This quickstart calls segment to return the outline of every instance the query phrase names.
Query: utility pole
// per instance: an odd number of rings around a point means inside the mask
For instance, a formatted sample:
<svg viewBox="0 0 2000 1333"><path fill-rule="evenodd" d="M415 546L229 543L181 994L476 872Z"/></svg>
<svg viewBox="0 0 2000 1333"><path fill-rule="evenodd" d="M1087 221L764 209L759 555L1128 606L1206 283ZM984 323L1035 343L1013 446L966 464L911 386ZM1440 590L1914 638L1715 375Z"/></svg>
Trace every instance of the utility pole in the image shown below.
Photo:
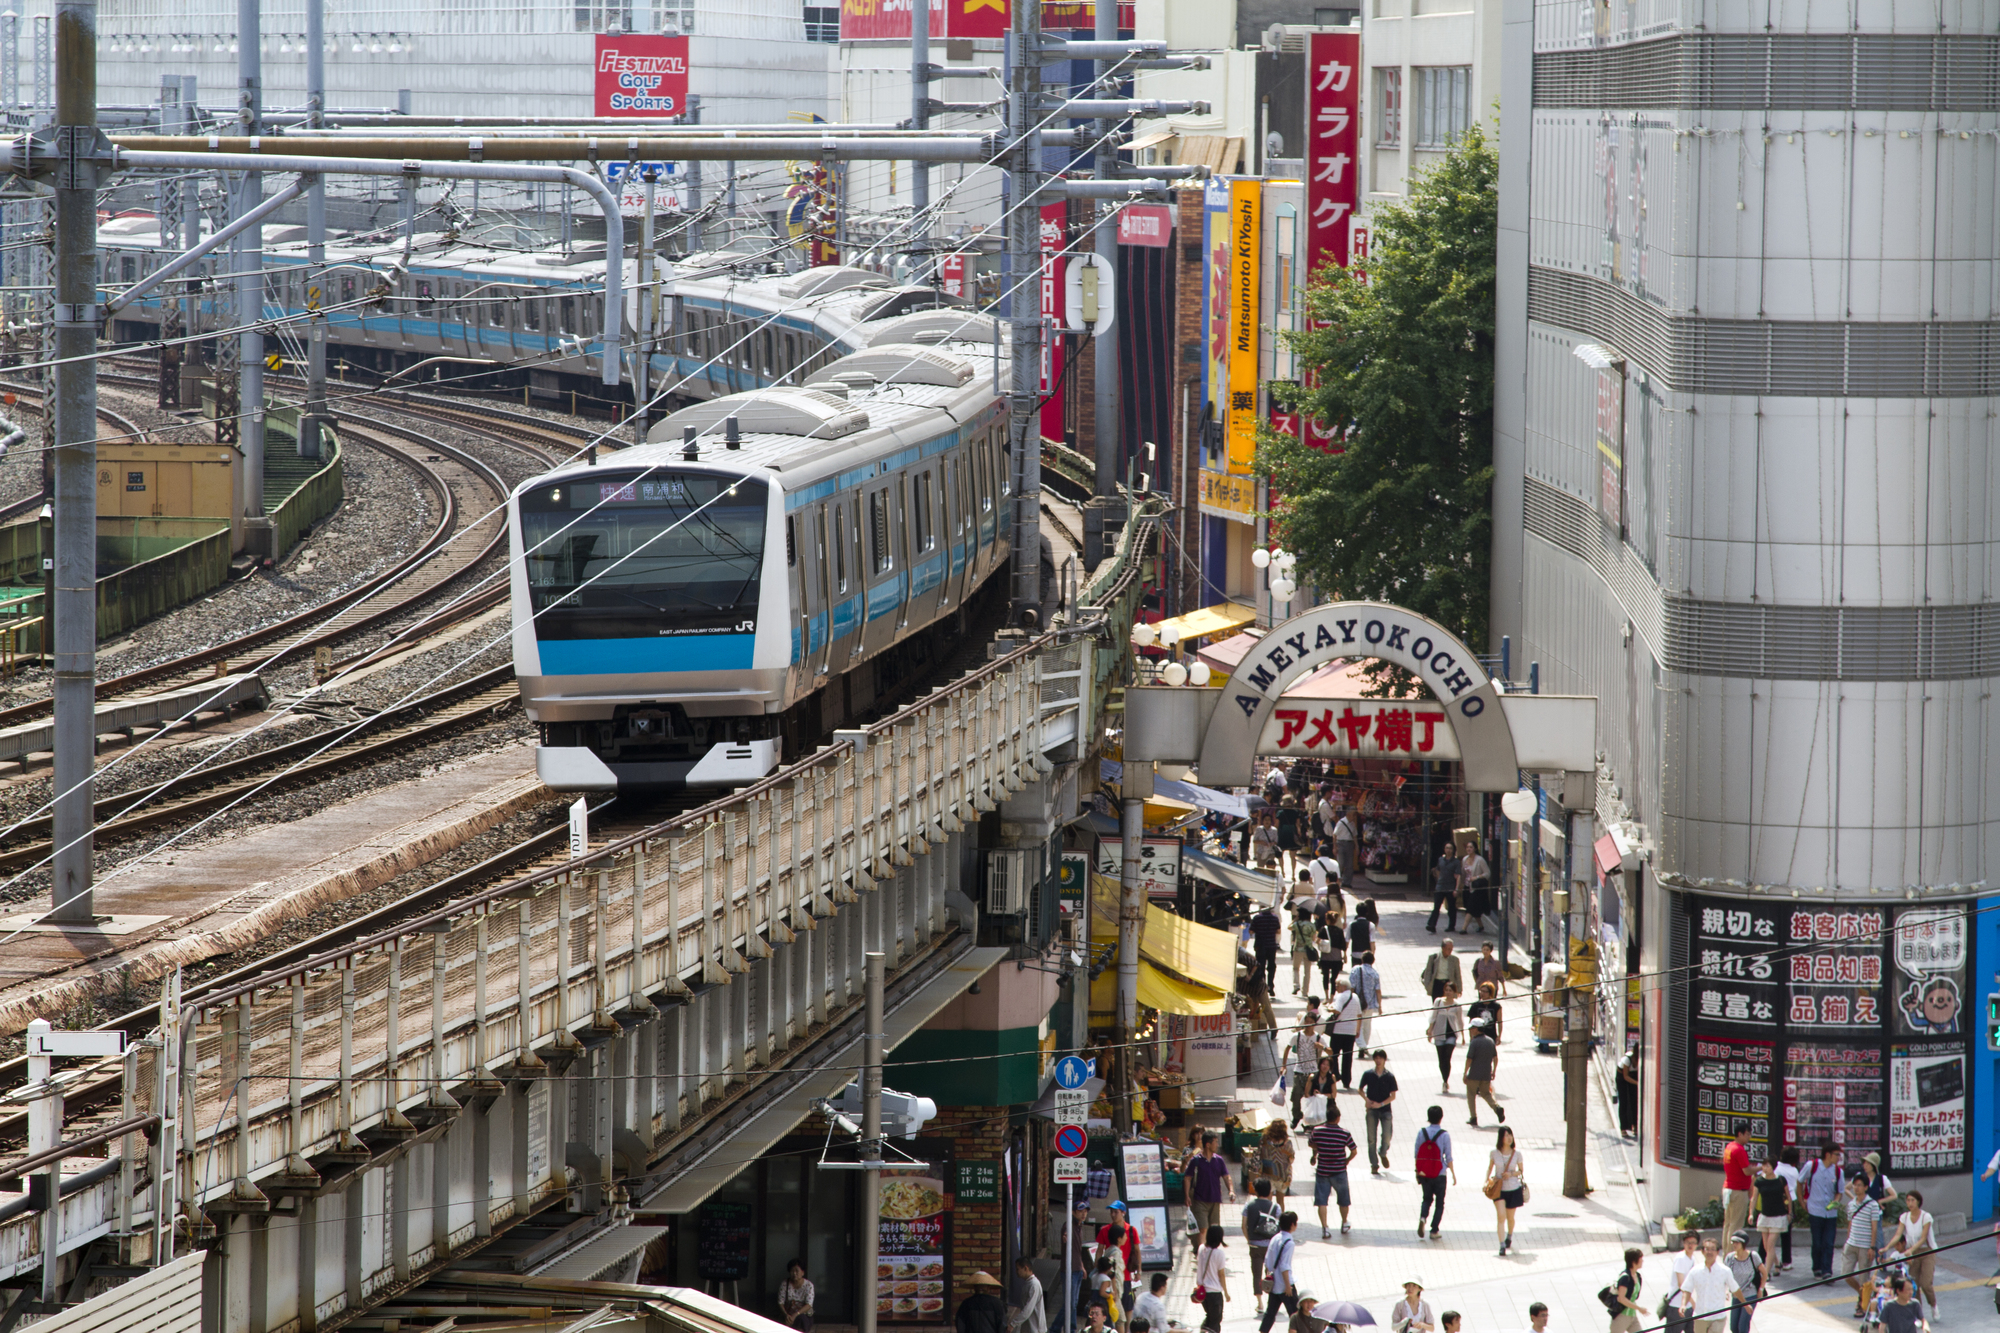
<svg viewBox="0 0 2000 1333"><path fill-rule="evenodd" d="M308 286L318 289L317 308L308 325L305 405L299 421L298 453L312 460L321 457L321 433L327 418L326 385L326 314L330 285L325 267L326 215L324 176L313 175L307 194ZM324 0L306 0L306 124L313 130L323 129L325 123L324 56Z"/></svg>
<svg viewBox="0 0 2000 1333"><path fill-rule="evenodd" d="M1011 7L1011 31L1008 45L1009 119L1014 137L1010 178L1007 242L1011 262L1009 440L1013 496L1010 619L1014 625L1042 625L1039 502L1040 479L1039 384L1043 330L1038 290L1042 261L1039 240L1043 180L1041 121L1041 5L1022 2Z"/></svg>
<svg viewBox="0 0 2000 1333"><path fill-rule="evenodd" d="M1127 759L1121 777L1121 858L1116 1025L1114 1036L1114 1069L1110 1071L1114 1129L1129 1133L1131 1102L1130 1053L1137 1022L1137 982L1140 963L1139 947L1145 919L1146 902L1140 875L1144 801L1153 794L1154 767Z"/></svg>
<svg viewBox="0 0 2000 1333"><path fill-rule="evenodd" d="M264 342L259 326L263 311L262 225L259 221L241 235L236 252L237 323L239 328L238 410L240 414L239 445L244 486L242 497L246 550L255 555L274 557L280 553L270 550L271 531L264 507L265 447ZM261 37L261 0L238 0L239 133L254 137L262 134ZM247 170L241 177L234 215L239 217L262 202L263 172Z"/></svg>
<svg viewBox="0 0 2000 1333"><path fill-rule="evenodd" d="M860 1259L855 1290L858 1333L876 1333L876 1274L879 1251L880 1180L883 1151L882 1111L885 1010L885 954L871 951L864 956L864 1019L862 1083L863 1109L860 1151L862 1167Z"/></svg>
<svg viewBox="0 0 2000 1333"><path fill-rule="evenodd" d="M1580 1199L1589 1193L1586 1152L1588 1132L1587 1100L1588 1068L1596 972L1582 973L1572 943L1571 921L1577 906L1574 882L1568 877L1577 846L1580 824L1587 848L1589 815L1572 814L1566 822L1563 939L1567 986L1565 992L1565 1025L1562 1050L1566 1138L1563 1195Z"/></svg>
<svg viewBox="0 0 2000 1333"><path fill-rule="evenodd" d="M689 216L685 238L685 250L689 253L700 251L702 244L702 232L700 220L703 181L701 161L697 159L689 161L688 194L685 206ZM689 95L686 100L685 125L700 125L701 98L697 95Z"/></svg>
<svg viewBox="0 0 2000 1333"><path fill-rule="evenodd" d="M632 376L635 407L633 422L633 444L645 445L648 432L649 360L653 344L657 299L653 287L653 264L656 193L658 170L655 164L647 163L640 169L645 188L640 245L637 264L638 291L636 336L638 344Z"/></svg>
<svg viewBox="0 0 2000 1333"><path fill-rule="evenodd" d="M95 714L96 568L96 362L97 303L96 196L100 166L110 151L97 125L96 0L58 0L54 16L56 35L53 345L53 597L47 608L53 615L55 741L54 772L52 923L92 926Z"/></svg>
<svg viewBox="0 0 2000 1333"><path fill-rule="evenodd" d="M929 25L929 0L912 0L912 40L911 123L914 130L928 130L931 95ZM930 183L927 163L914 159L909 163L912 176L912 222L909 245L916 262L911 278L913 282L926 283L932 281L934 269L929 242Z"/></svg>

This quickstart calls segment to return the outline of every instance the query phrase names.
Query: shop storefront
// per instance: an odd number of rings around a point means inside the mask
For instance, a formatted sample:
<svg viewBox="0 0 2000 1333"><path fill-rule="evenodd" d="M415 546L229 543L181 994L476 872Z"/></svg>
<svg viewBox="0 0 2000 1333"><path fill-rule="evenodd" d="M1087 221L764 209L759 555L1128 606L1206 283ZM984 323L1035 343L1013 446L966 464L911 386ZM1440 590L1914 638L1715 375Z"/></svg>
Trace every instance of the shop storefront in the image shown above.
<svg viewBox="0 0 2000 1333"><path fill-rule="evenodd" d="M1748 1129L1753 1160L1793 1147L1808 1155L1831 1143L1847 1150L1849 1162L1878 1151L1892 1180L1926 1179L1927 1206L1939 1214L1972 1209L1973 1138L1970 1095L1977 1072L1971 989L2000 959L1977 959L1972 902L1819 903L1699 893L1669 883L1667 958L1668 975L1688 979L1666 991L1658 1152L1662 1161L1702 1173L1681 1183L1683 1201L1714 1192L1708 1173L1719 1172L1722 1152L1737 1129Z"/></svg>

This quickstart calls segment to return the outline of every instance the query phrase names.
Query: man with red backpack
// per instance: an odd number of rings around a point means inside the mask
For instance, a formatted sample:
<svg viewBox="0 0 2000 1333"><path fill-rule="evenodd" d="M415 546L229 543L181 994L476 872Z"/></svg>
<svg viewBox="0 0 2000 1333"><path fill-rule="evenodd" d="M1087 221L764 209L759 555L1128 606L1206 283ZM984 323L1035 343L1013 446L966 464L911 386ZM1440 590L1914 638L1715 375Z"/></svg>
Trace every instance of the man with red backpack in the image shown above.
<svg viewBox="0 0 2000 1333"><path fill-rule="evenodd" d="M1439 1239L1446 1189L1446 1172L1450 1171L1451 1183L1456 1183L1455 1165L1449 1133L1442 1128L1443 1108L1433 1104L1427 1111L1428 1124L1417 1132L1415 1147L1415 1167L1422 1194L1417 1234L1421 1240L1425 1233L1425 1221L1429 1217L1429 1237Z"/></svg>

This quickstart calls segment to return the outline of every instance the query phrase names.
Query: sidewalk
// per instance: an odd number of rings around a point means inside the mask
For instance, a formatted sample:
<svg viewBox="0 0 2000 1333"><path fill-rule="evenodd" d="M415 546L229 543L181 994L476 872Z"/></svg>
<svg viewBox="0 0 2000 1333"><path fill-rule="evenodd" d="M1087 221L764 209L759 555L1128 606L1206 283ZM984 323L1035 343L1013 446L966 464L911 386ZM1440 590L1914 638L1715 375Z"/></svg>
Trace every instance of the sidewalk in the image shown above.
<svg viewBox="0 0 2000 1333"><path fill-rule="evenodd" d="M1430 1007L1417 978L1443 935L1424 931L1429 904L1377 898L1376 965L1384 980L1383 1016L1373 1021L1370 1046L1386 1050L1398 1083L1390 1168L1377 1178L1367 1171L1364 1108L1358 1092L1337 1097L1343 1122L1364 1150L1349 1170L1353 1231L1341 1236L1337 1208L1328 1207L1333 1236L1323 1239L1312 1205L1312 1165L1301 1133L1289 1206L1300 1213L1298 1283L1308 1295L1357 1301L1386 1329L1404 1280L1420 1280L1434 1312L1459 1311L1465 1333L1510 1333L1528 1328L1527 1306L1538 1300L1550 1306L1550 1330L1603 1330L1609 1319L1594 1294L1618 1274L1628 1245L1647 1249L1643 1289L1648 1310L1655 1308L1669 1281L1669 1256L1651 1254L1614 1113L1593 1076L1589 1091L1588 1198L1563 1197L1562 1073L1558 1056L1537 1054L1530 1038L1528 990L1517 982L1503 1002L1503 1039L1493 1085L1527 1161L1528 1203L1517 1212L1514 1248L1499 1256L1493 1204L1479 1193L1498 1127L1482 1101L1481 1128L1469 1127L1461 1082L1464 1048L1460 1046L1448 1096L1441 1095L1434 1049L1424 1036ZM1443 1106L1457 1168L1438 1242L1415 1234L1419 1194L1414 1171L1414 1138L1432 1104ZM1978 1282L1992 1262L1991 1248L1971 1246L1940 1259L1937 1280L1945 1314L1937 1329L1992 1326L1992 1295ZM1840 1285L1768 1301L1755 1317L1757 1333L1802 1333L1851 1327L1852 1292ZM1224 1205L1230 1287L1223 1333L1250 1333L1258 1326L1238 1208ZM1169 1280L1169 1317L1193 1329L1203 1314L1191 1301L1192 1258L1185 1254ZM1279 958L1277 1009L1281 1024L1294 1024L1305 1006L1291 991L1290 959ZM1269 1086L1241 1086L1238 1100L1260 1124L1282 1113L1268 1101ZM1467 975L1484 935L1456 932L1452 937ZM1803 1263L1776 1285L1799 1286ZM1807 1237L1800 1231L1794 1243L1803 1256ZM1357 1056L1355 1078L1368 1066Z"/></svg>

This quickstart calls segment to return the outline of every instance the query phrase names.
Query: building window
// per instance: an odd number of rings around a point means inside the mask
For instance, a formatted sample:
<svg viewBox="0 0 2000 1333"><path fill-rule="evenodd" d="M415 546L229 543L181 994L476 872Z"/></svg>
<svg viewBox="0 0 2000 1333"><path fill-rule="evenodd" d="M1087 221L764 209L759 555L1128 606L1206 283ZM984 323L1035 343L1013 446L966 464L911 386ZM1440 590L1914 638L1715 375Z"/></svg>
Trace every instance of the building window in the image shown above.
<svg viewBox="0 0 2000 1333"><path fill-rule="evenodd" d="M803 10L806 41L822 43L837 43L839 38L840 7L836 6L823 7L807 4Z"/></svg>
<svg viewBox="0 0 2000 1333"><path fill-rule="evenodd" d="M1446 148L1462 136L1469 126L1470 66L1420 68L1416 72L1418 80L1414 146L1421 148Z"/></svg>
<svg viewBox="0 0 2000 1333"><path fill-rule="evenodd" d="M1379 136L1376 142L1382 146L1399 146L1402 138L1403 88L1402 69L1394 67L1381 67L1374 71L1375 98Z"/></svg>
<svg viewBox="0 0 2000 1333"><path fill-rule="evenodd" d="M1313 13L1314 26L1349 26L1359 18L1359 8L1343 8L1314 8Z"/></svg>
<svg viewBox="0 0 2000 1333"><path fill-rule="evenodd" d="M695 26L694 0L654 0L653 9L655 24L662 33L678 34L692 33Z"/></svg>

